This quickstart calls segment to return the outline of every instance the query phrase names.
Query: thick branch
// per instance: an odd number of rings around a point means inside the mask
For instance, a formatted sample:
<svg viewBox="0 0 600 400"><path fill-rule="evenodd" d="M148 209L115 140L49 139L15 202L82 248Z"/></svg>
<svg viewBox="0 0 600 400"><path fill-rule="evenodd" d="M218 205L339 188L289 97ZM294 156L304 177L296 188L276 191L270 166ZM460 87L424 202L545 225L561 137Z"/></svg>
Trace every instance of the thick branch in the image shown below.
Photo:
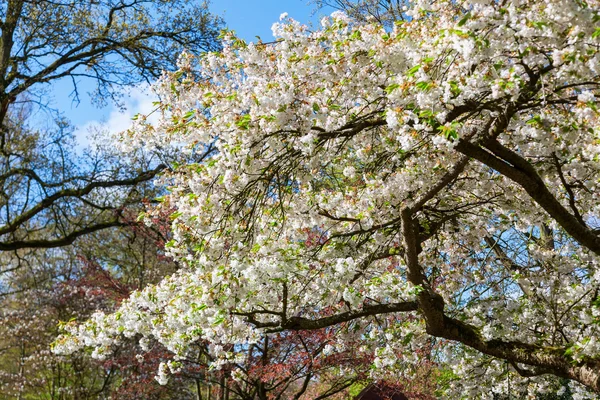
<svg viewBox="0 0 600 400"><path fill-rule="evenodd" d="M536 203L537 203L569 233L573 238L596 254L600 256L600 237L593 232L590 228L583 224L562 205L548 189L531 165L522 157L496 142L490 147L494 153L489 152L479 146L464 140L459 140L456 150L479 161L510 179L522 187Z"/></svg>
<svg viewBox="0 0 600 400"><path fill-rule="evenodd" d="M55 248L69 245L82 236L105 229L116 227L127 226L129 224L116 220L94 224L74 231L60 238L54 239L37 239L0 242L0 251L9 251L27 248L31 249L36 248Z"/></svg>
<svg viewBox="0 0 600 400"><path fill-rule="evenodd" d="M289 317L286 322L262 322L256 319L256 315L265 314L266 312L257 311L253 312L239 312L233 314L247 317L248 321L259 328L273 328L267 332L272 333L287 330L315 330L350 321L364 317L382 314L400 312L408 312L417 310L417 303L413 301L407 301L398 303L369 305L365 305L362 309L345 312L331 316L315 319L300 317Z"/></svg>
<svg viewBox="0 0 600 400"><path fill-rule="evenodd" d="M0 229L0 235L2 235L16 231L18 228L44 210L48 208L61 199L69 197L81 197L87 195L93 190L99 188L121 187L126 186L133 186L151 179L167 167L162 164L152 170L146 171L133 178L116 180L92 182L82 188L76 189L65 189L54 193L48 196L39 202L34 206L14 219L9 223Z"/></svg>

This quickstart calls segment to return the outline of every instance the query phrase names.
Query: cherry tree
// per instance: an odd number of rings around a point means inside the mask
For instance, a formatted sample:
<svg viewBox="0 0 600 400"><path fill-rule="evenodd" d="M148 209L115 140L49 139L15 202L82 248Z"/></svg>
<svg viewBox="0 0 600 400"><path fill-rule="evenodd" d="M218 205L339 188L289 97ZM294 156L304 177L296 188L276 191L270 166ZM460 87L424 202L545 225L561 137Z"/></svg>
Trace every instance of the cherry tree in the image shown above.
<svg viewBox="0 0 600 400"><path fill-rule="evenodd" d="M106 357L121 339L136 337L158 341L182 360L198 340L210 341L216 369L234 362L236 354L223 349L256 345L264 334L349 326L336 337L336 349L356 340L373 356L373 379L382 371L406 374L406 365L419 362L419 350L434 338L444 346L438 361L447 364L457 378L444 389L447 397L483 398L510 393L569 392L582 398L600 390L599 296L600 284L600 129L598 109L600 58L600 5L597 1L447 0L412 2L392 28L373 22L359 22L338 11L322 21L320 29L314 31L286 16L273 26L276 42L247 44L230 33L224 34L223 51L197 56L182 54L177 72L164 74L154 87L161 98L157 123L140 116L121 140L124 149L170 149L207 155L203 162L178 165L162 178L170 190L160 209L171 209L173 239L165 247L182 268L158 284L133 293L114 314L96 313L85 324L71 323L55 345L56 352L72 352L90 345L98 357ZM167 380L168 368L163 365L158 379ZM389 316L404 316L395 323L384 323Z"/></svg>

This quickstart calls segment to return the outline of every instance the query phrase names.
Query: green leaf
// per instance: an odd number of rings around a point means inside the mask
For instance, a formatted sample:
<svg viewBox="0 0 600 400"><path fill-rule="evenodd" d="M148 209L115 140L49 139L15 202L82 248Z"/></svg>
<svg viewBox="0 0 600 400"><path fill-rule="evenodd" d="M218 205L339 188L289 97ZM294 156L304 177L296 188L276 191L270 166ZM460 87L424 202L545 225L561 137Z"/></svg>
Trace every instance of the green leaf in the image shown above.
<svg viewBox="0 0 600 400"><path fill-rule="evenodd" d="M418 296L416 295L418 295L425 290L421 285L416 285L408 292L412 295Z"/></svg>
<svg viewBox="0 0 600 400"><path fill-rule="evenodd" d="M235 125L244 130L248 130L251 122L251 117L249 114L245 114L241 116L236 123L237 124Z"/></svg>
<svg viewBox="0 0 600 400"><path fill-rule="evenodd" d="M429 118L433 116L434 115L432 111L427 109L423 110L420 110L418 113L419 118Z"/></svg>
<svg viewBox="0 0 600 400"><path fill-rule="evenodd" d="M207 308L208 306L205 304L198 305L195 303L193 303L191 304L192 310L197 311L201 311Z"/></svg>
<svg viewBox="0 0 600 400"><path fill-rule="evenodd" d="M598 29L597 27L591 37L595 39L595 38L600 37L600 27L598 27Z"/></svg>
<svg viewBox="0 0 600 400"><path fill-rule="evenodd" d="M457 95L461 93L461 91L456 81L449 81L448 83L451 89L451 91L453 95Z"/></svg>
<svg viewBox="0 0 600 400"><path fill-rule="evenodd" d="M460 27L466 24L466 22L470 19L471 15L471 13L469 12L458 22L457 26Z"/></svg>
<svg viewBox="0 0 600 400"><path fill-rule="evenodd" d="M407 71L407 75L412 77L413 76L414 76L417 71L421 68L421 65L419 64L411 68Z"/></svg>
<svg viewBox="0 0 600 400"><path fill-rule="evenodd" d="M354 40L361 39L362 37L361 31L359 30L355 30L357 31L354 31L350 37L350 38Z"/></svg>
<svg viewBox="0 0 600 400"><path fill-rule="evenodd" d="M438 127L438 131L448 140L452 141L458 139L459 136L457 131L452 128L447 126L442 125Z"/></svg>
<svg viewBox="0 0 600 400"><path fill-rule="evenodd" d="M542 124L542 119L540 115L537 115L526 121L526 124L533 126L538 126Z"/></svg>
<svg viewBox="0 0 600 400"><path fill-rule="evenodd" d="M396 89L400 87L401 86L397 83L392 83L394 84L391 84L385 88L385 92L388 94L390 94Z"/></svg>
<svg viewBox="0 0 600 400"><path fill-rule="evenodd" d="M575 345L572 345L566 349L564 353L564 354L566 357L570 357L575 353L576 347Z"/></svg>
<svg viewBox="0 0 600 400"><path fill-rule="evenodd" d="M318 112L320 111L320 107L319 107L318 103L314 102L312 105L312 107L313 111Z"/></svg>
<svg viewBox="0 0 600 400"><path fill-rule="evenodd" d="M204 243L201 243L194 246L193 249L195 252L199 253L203 252L203 251L205 247Z"/></svg>
<svg viewBox="0 0 600 400"><path fill-rule="evenodd" d="M431 87L432 86L431 82L419 81L421 82L417 82L415 86L420 90L423 91L428 91Z"/></svg>

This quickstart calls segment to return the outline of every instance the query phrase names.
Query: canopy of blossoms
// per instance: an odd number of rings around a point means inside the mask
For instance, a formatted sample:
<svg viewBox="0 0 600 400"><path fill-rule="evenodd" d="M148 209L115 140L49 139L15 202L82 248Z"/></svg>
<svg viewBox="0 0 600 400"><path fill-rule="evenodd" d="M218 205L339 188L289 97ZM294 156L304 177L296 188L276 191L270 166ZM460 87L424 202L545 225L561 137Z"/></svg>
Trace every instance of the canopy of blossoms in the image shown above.
<svg viewBox="0 0 600 400"><path fill-rule="evenodd" d="M55 351L68 353L90 345L97 356L105 356L122 337L142 336L142 342L155 339L182 358L194 341L209 340L217 367L244 355L242 350L268 332L338 327L337 341L326 352L343 351L345 341L362 341L362 351L374 353L374 375L407 372L406 366L418 361L418 350L435 337L442 352L437 357L457 378L446 389L446 397L484 398L492 393L560 391L559 377L575 381L569 389L585 397L585 390L600 391L600 128L598 110L600 59L600 9L598 1L555 0L537 1L418 1L411 3L403 20L389 30L375 23L358 24L339 12L323 19L319 30L312 30L285 16L273 26L276 42L248 44L226 32L222 51L197 57L184 53L178 72L166 73L154 88L161 99L156 122L141 116L121 139L123 148L176 149L196 157L198 162L174 166L163 178L170 191L162 200L162 207L172 208L174 240L166 246L182 267L179 272L135 294L114 314L97 313L87 323L66 325L67 332L56 342ZM168 369L165 363L158 379L167 379Z"/></svg>

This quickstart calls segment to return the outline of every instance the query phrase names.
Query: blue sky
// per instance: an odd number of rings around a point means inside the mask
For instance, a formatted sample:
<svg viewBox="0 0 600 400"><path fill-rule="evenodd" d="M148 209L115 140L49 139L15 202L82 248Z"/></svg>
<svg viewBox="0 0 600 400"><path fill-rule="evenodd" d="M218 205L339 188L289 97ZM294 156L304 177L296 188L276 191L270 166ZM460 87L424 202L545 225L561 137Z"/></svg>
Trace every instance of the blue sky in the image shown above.
<svg viewBox="0 0 600 400"><path fill-rule="evenodd" d="M307 0L258 0L254 1L250 0L212 0L211 8L214 14L223 16L229 28L235 30L238 35L248 41L252 41L256 40L255 36L259 36L265 41L272 39L271 28L272 24L278 21L281 14L286 12L293 18L304 23L312 22L310 20L319 21L316 17L311 18L312 12L315 6L307 4Z"/></svg>
<svg viewBox="0 0 600 400"><path fill-rule="evenodd" d="M308 4L308 0L211 0L211 11L215 14L223 17L228 28L235 30L238 36L249 42L257 40L255 36L260 36L263 41L273 40L271 29L272 24L278 21L281 14L287 12L289 16L303 23L317 25L323 12L313 16L314 5ZM80 104L74 104L69 97L72 89L70 81L64 80L54 85L52 94L55 105L77 128L77 136L80 143L85 144L88 127L101 123L105 124L111 131L119 131L127 129L133 115L150 111L153 99L144 90L134 89L129 97L124 100L127 110L123 113L111 106L99 109L92 105L86 93L85 82L80 87ZM327 10L328 14L334 10Z"/></svg>

